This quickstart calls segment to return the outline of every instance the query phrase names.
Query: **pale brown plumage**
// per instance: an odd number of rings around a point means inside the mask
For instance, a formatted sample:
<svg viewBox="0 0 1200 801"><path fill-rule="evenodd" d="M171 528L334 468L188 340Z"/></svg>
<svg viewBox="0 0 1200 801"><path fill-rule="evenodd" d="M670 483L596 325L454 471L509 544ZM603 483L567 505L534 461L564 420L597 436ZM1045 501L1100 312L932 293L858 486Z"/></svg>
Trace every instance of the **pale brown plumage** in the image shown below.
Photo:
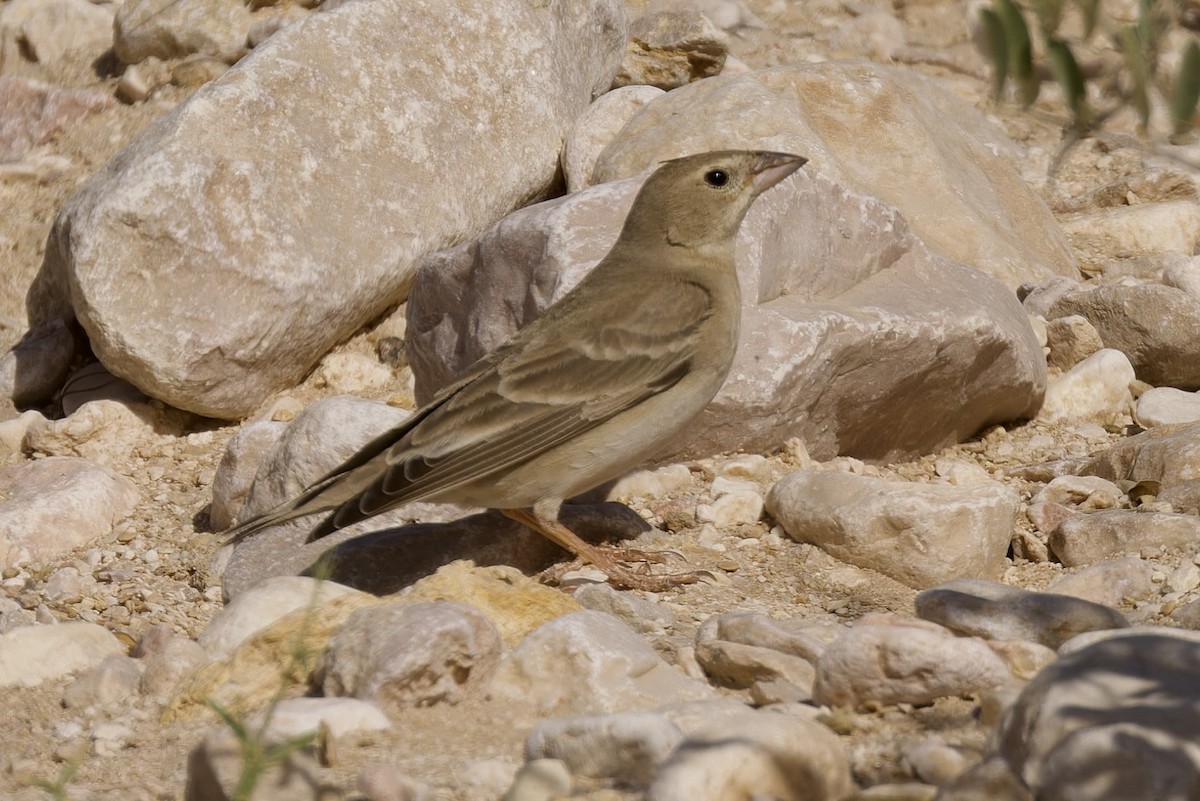
<svg viewBox="0 0 1200 801"><path fill-rule="evenodd" d="M380 436L300 496L229 531L233 541L273 525L310 514L333 510L309 539L419 499L498 508L596 565L623 586L661 586L662 579L633 573L556 522L561 501L594 487L644 462L708 404L726 378L736 348L741 304L733 258L735 233L755 197L806 163L802 156L758 151L719 151L664 162L642 186L613 249L569 294L397 427Z"/></svg>

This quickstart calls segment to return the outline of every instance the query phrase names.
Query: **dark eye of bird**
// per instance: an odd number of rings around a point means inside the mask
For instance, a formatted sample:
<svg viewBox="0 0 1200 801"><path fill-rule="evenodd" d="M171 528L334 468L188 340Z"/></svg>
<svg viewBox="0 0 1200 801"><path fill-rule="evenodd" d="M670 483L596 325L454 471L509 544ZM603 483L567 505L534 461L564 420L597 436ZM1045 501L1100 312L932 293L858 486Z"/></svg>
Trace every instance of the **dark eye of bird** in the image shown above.
<svg viewBox="0 0 1200 801"><path fill-rule="evenodd" d="M726 171L718 169L714 169L705 173L704 179L710 186L717 187L724 187L728 182L729 176Z"/></svg>

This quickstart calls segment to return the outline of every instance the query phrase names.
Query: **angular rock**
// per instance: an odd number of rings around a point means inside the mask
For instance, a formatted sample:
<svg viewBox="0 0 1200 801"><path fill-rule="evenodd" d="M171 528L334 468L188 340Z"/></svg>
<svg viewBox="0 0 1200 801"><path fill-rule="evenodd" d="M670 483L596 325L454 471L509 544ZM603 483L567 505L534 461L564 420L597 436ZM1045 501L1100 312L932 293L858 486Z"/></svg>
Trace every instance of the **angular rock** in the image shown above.
<svg viewBox="0 0 1200 801"><path fill-rule="evenodd" d="M85 622L66 622L53 625L33 625L20 627L0 635L0 687L24 686L31 687L98 665L111 655L123 653L124 647L114 635L102 626Z"/></svg>
<svg viewBox="0 0 1200 801"><path fill-rule="evenodd" d="M1075 515L1063 521L1050 535L1048 545L1064 566L1071 567L1092 564L1127 554L1162 548L1200 550L1200 517L1173 513L1108 510Z"/></svg>
<svg viewBox="0 0 1200 801"><path fill-rule="evenodd" d="M79 65L90 65L112 47L114 14L111 7L93 4L85 0L50 0L39 4L23 21L20 31L30 53L39 63L60 66L76 60Z"/></svg>
<svg viewBox="0 0 1200 801"><path fill-rule="evenodd" d="M1162 425L1137 435L1123 439L1088 461L1078 470L1081 474L1098 476L1111 480L1136 482L1151 481L1158 482L1163 490L1200 478L1200 423L1184 423L1172 425Z"/></svg>
<svg viewBox="0 0 1200 801"><path fill-rule="evenodd" d="M187 763L187 777L184 793L185 801L226 801L235 798L244 768L242 745L230 728L222 726L211 730L189 753ZM254 795L255 801L291 801L314 797L320 766L311 747L291 751L281 760L267 764L259 775Z"/></svg>
<svg viewBox="0 0 1200 801"><path fill-rule="evenodd" d="M695 652L696 661L718 685L735 688L751 688L760 682L786 682L794 686L805 697L809 696L815 675L813 666L826 646L838 633L835 628L801 621L775 621L759 613L733 612L711 617L703 623L697 632Z"/></svg>
<svg viewBox="0 0 1200 801"><path fill-rule="evenodd" d="M1103 348L1103 342L1095 327L1085 318L1079 315L1069 315L1046 322L1047 344L1049 348L1048 364L1063 370L1068 370L1091 355Z"/></svg>
<svg viewBox="0 0 1200 801"><path fill-rule="evenodd" d="M1114 422L1129 414L1132 401L1130 387L1135 377L1135 371L1128 357L1118 349L1106 348L1096 352L1079 362L1058 378L1051 380L1046 390L1044 403L1037 418L1045 420L1089 419L1104 423Z"/></svg>
<svg viewBox="0 0 1200 801"><path fill-rule="evenodd" d="M370 702L353 698L325 698L304 697L285 699L275 706L265 733L267 743L280 742L306 734L315 733L323 726L327 727L331 736L337 738L356 732L386 730L392 728L392 724L379 706ZM261 726L262 714L256 714L250 721L256 728Z"/></svg>
<svg viewBox="0 0 1200 801"><path fill-rule="evenodd" d="M1065 217L1061 223L1083 270L1090 272L1103 272L1111 263L1167 253L1195 254L1200 240L1200 209L1193 199L1167 202L1117 206Z"/></svg>
<svg viewBox="0 0 1200 801"><path fill-rule="evenodd" d="M232 64L247 52L247 37L251 24L251 14L247 4L230 0L130 0L119 7L113 28L114 51L122 63L135 64L152 57L167 60L198 54L215 57Z"/></svg>
<svg viewBox="0 0 1200 801"><path fill-rule="evenodd" d="M1056 477L1034 495L1030 503L1054 503L1082 511L1100 509L1109 509L1119 507L1125 499L1124 493L1112 482L1097 476L1068 476Z"/></svg>
<svg viewBox="0 0 1200 801"><path fill-rule="evenodd" d="M489 691L490 695L521 703L528 714L543 717L554 715L596 715L650 708L674 702L711 699L716 693L702 682L689 678L668 664L644 641L615 617L592 611L581 611L558 618L533 631L503 660L493 676Z"/></svg>
<svg viewBox="0 0 1200 801"><path fill-rule="evenodd" d="M173 636L161 647L154 652L142 656L143 667L139 684L140 692L160 702L166 702L176 690L184 676L209 660L208 652L196 641L180 636Z"/></svg>
<svg viewBox="0 0 1200 801"><path fill-rule="evenodd" d="M1163 271L1162 281L1165 285L1178 288L1188 293L1194 297L1200 298L1200 256L1192 256L1191 258L1181 259L1177 262L1169 265Z"/></svg>
<svg viewBox="0 0 1200 801"><path fill-rule="evenodd" d="M954 581L918 594L915 601L916 612L919 617L941 625L961 635L976 636L991 640L1027 640L1054 649L1078 634L1089 631L1125 628L1130 625L1122 615L1109 607L1065 595L1030 591L994 582L967 579Z"/></svg>
<svg viewBox="0 0 1200 801"><path fill-rule="evenodd" d="M1001 685L1010 680L1010 672L1005 662L980 639L955 637L948 629L928 622L875 615L865 618L830 644L817 662L817 673L813 691L813 702L823 705L861 707L868 704L927 703L939 697L970 694Z"/></svg>
<svg viewBox="0 0 1200 801"><path fill-rule="evenodd" d="M29 296L33 322L55 316L77 316L103 364L153 397L200 414L233 419L251 412L270 393L301 378L330 347L405 297L415 263L429 252L473 236L506 212L551 191L563 138L587 103L610 84L625 43L624 9L614 0L533 5L517 0L485 3L383 0L372 4L348 3L275 34L216 82L208 84L149 128L67 202L56 223L41 272ZM182 297L189 299L186 315L177 306Z"/></svg>
<svg viewBox="0 0 1200 801"><path fill-rule="evenodd" d="M674 460L725 451L770 449L789 437L800 436L816 459L846 454L888 462L956 443L988 424L1032 415L1041 403L1046 364L1025 312L1006 288L976 271L930 254L894 209L819 176L796 174L755 204L739 232L737 250L743 305L739 350L729 377L716 399L658 458ZM422 402L568 292L611 248L642 178L600 186L513 213L478 240L429 257L418 273L408 308L407 340L418 400ZM919 417L907 413L911 403L919 403L930 412Z"/></svg>
<svg viewBox="0 0 1200 801"><path fill-rule="evenodd" d="M80 709L103 706L131 699L137 694L141 678L141 666L136 660L122 653L109 655L99 664L85 671L64 689L63 704L66 708Z"/></svg>
<svg viewBox="0 0 1200 801"><path fill-rule="evenodd" d="M88 460L68 457L50 457L0 468L0 545L0 568L46 561L75 548L96 542L111 534L113 526L132 512L139 498L138 490L132 481Z"/></svg>
<svg viewBox="0 0 1200 801"><path fill-rule="evenodd" d="M796 472L782 478L767 495L767 510L793 539L814 544L842 561L878 571L919 590L956 578L998 578L1004 568L1019 502L1015 493L997 482L967 487L885 480L846 473L820 472Z"/></svg>
<svg viewBox="0 0 1200 801"><path fill-rule="evenodd" d="M601 182L636 175L663 159L724 147L754 147L798 153L812 158L813 172L833 179L850 191L870 195L896 207L933 252L984 271L1010 287L1059 275L1077 276L1074 259L1059 227L1041 199L1019 176L1014 167L1021 159L1011 141L974 109L914 73L865 62L830 62L784 66L746 74L721 76L685 86L652 103L632 120L602 155L592 181Z"/></svg>
<svg viewBox="0 0 1200 801"><path fill-rule="evenodd" d="M251 489L258 471L288 428L288 423L273 421L257 421L241 426L228 443L216 470L212 485L212 501L209 511L209 520L214 530L221 531L230 527L234 524Z"/></svg>
<svg viewBox="0 0 1200 801"><path fill-rule="evenodd" d="M1038 799L1121 799L1125 801L1184 801L1200 795L1200 749L1195 740L1195 721L1200 713L1200 641L1195 636L1166 629L1138 629L1094 643L1061 657L1028 684L996 732L996 749Z"/></svg>
<svg viewBox="0 0 1200 801"><path fill-rule="evenodd" d="M37 419L31 421L25 436L25 445L30 451L51 456L82 457L101 465L109 465L124 459L138 446L154 441L161 435L182 435L182 414L176 410L155 408L146 403L130 403L107 400L97 400L85 404L68 417L55 420Z"/></svg>
<svg viewBox="0 0 1200 801"><path fill-rule="evenodd" d="M1155 386L1170 386L1191 390L1200 389L1200 299L1176 288L1153 284L1107 284L1098 287L1070 293L1057 300L1050 309L1050 317L1079 315L1088 319L1097 330L1106 347L1121 351L1127 356L1139 379Z"/></svg>
<svg viewBox="0 0 1200 801"><path fill-rule="evenodd" d="M331 641L323 657L322 683L325 696L346 696L369 700L397 716L407 707L459 702L486 683L500 656L501 642L497 629L480 612L464 604L448 601L414 604L406 600L384 603L354 612Z"/></svg>
<svg viewBox="0 0 1200 801"><path fill-rule="evenodd" d="M664 765L646 795L647 801L720 801L766 797L788 801L835 801L846 797L853 787L847 755L839 738L821 724L792 715L769 712L748 712L735 716L722 718L688 736Z"/></svg>
<svg viewBox="0 0 1200 801"><path fill-rule="evenodd" d="M662 632L665 626L671 626L676 620L674 613L664 605L630 592L619 591L607 584L589 584L581 587L572 594L574 599L581 607L613 615L620 619L632 628L643 633Z"/></svg>
<svg viewBox="0 0 1200 801"><path fill-rule="evenodd" d="M729 37L717 28L698 10L684 9L679 11L666 11L649 14L635 21L630 28L630 39L625 57L613 81L615 88L632 84L653 86L664 90L670 90L691 82L717 75L723 68L729 47Z"/></svg>
<svg viewBox="0 0 1200 801"><path fill-rule="evenodd" d="M1137 557L1126 557L1090 565L1070 574L1060 576L1047 587L1048 592L1076 597L1110 607L1116 607L1129 599L1140 600L1149 597L1155 589L1152 579L1156 569L1147 561Z"/></svg>

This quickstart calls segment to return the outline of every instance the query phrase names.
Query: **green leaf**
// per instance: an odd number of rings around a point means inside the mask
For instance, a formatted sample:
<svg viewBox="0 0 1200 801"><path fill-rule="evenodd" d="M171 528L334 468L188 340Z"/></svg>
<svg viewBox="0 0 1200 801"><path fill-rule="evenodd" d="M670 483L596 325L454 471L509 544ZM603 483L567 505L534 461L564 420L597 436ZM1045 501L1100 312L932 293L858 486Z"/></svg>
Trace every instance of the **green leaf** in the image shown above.
<svg viewBox="0 0 1200 801"><path fill-rule="evenodd" d="M1090 38L1095 30L1098 21L1099 5L1100 0L1080 0L1080 5L1083 13L1084 21L1084 28L1083 39L1086 40Z"/></svg>
<svg viewBox="0 0 1200 801"><path fill-rule="evenodd" d="M1200 44L1193 38L1185 49L1174 85L1171 104L1171 109L1175 134L1180 135L1191 130L1198 103L1200 103Z"/></svg>
<svg viewBox="0 0 1200 801"><path fill-rule="evenodd" d="M1051 71L1062 90L1075 118L1075 124L1080 127L1085 127L1090 115L1086 95L1086 85L1081 71L1069 46L1062 39L1050 38L1046 45L1046 57Z"/></svg>
<svg viewBox="0 0 1200 801"><path fill-rule="evenodd" d="M1139 26L1129 25L1119 31L1120 42L1129 71L1129 75L1132 82L1131 93L1131 100L1139 115L1140 126L1143 131L1147 128L1149 122L1150 108L1148 89L1149 81L1149 73L1145 50L1141 41Z"/></svg>
<svg viewBox="0 0 1200 801"><path fill-rule="evenodd" d="M1015 79L1019 89L1023 105L1028 108L1036 100L1039 89L1039 82L1034 72L1032 58L1032 46L1028 27L1021 12L1011 0L995 0L995 7L1004 28L1008 47L1008 60L1010 73Z"/></svg>
<svg viewBox="0 0 1200 801"><path fill-rule="evenodd" d="M981 22L989 57L992 63L993 71L993 97L998 100L1002 97L1003 90L1009 74L1008 47L1005 31L1002 21L995 11L989 8L983 8L981 12Z"/></svg>

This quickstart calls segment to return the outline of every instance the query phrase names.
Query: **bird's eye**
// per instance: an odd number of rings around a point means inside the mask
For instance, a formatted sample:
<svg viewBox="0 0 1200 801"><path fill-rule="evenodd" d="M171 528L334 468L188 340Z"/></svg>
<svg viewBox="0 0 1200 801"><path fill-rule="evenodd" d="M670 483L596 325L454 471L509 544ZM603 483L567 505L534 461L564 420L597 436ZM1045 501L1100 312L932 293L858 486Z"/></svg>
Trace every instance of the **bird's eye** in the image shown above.
<svg viewBox="0 0 1200 801"><path fill-rule="evenodd" d="M704 179L708 185L715 187L723 187L729 182L729 176L726 171L719 169L715 169L705 172Z"/></svg>

